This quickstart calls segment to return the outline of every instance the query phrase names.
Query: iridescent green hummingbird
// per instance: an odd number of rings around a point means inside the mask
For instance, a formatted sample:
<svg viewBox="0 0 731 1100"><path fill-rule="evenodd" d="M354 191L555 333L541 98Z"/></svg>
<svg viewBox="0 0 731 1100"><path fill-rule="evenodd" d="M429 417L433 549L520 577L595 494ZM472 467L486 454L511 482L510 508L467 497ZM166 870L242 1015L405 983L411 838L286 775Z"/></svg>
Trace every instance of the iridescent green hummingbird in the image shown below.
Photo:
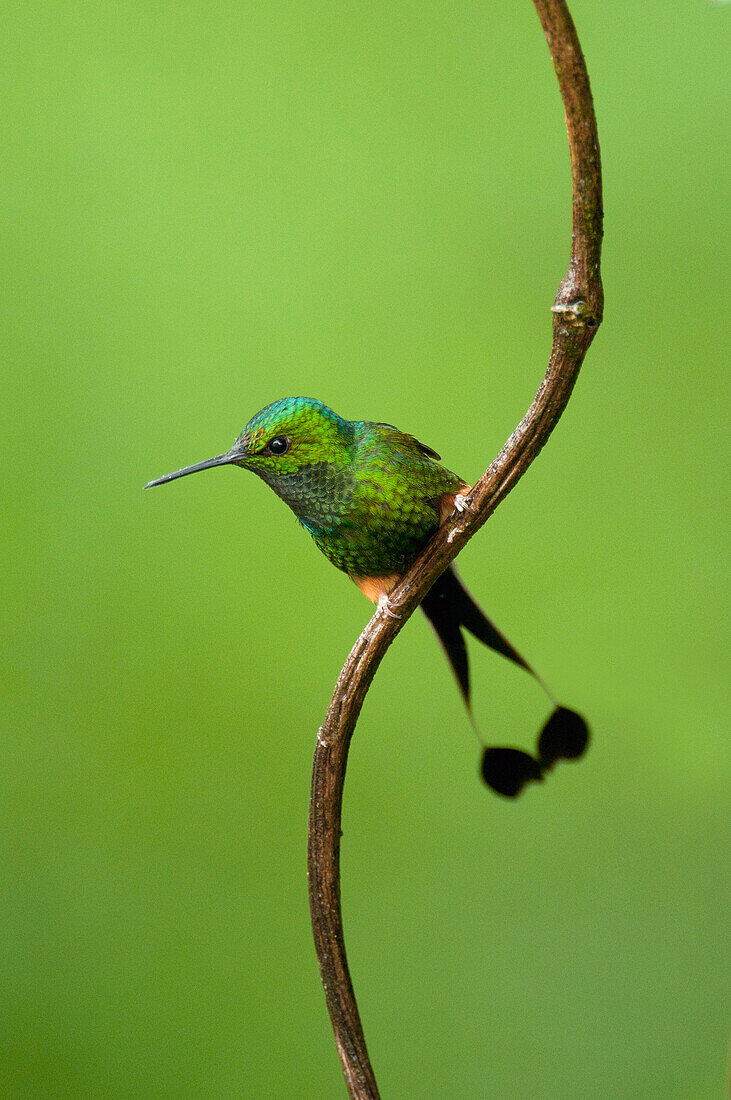
<svg viewBox="0 0 731 1100"><path fill-rule="evenodd" d="M465 480L440 465L440 456L434 450L387 423L345 420L318 399L291 396L274 402L255 414L227 452L149 482L146 489L215 466L234 465L258 474L291 509L329 561L346 573L384 614L392 614L387 597L433 533L456 510L463 510L469 486ZM481 611L451 567L436 582L421 604L444 648L471 718L469 666L463 630L530 673L543 689L555 708L540 734L535 756L514 748L483 747L482 774L487 784L503 795L516 796L528 780L539 780L558 759L578 759L588 743L588 728L579 714L559 705L531 667Z"/></svg>

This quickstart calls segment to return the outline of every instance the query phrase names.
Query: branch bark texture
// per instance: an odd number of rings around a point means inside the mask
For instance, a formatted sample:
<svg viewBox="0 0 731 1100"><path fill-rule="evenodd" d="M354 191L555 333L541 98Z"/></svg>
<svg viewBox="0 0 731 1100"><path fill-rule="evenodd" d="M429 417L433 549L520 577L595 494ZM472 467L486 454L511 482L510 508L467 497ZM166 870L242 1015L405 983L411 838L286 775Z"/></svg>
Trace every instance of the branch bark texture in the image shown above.
<svg viewBox="0 0 731 1100"><path fill-rule="evenodd" d="M313 766L308 841L308 876L313 931L326 999L349 1095L360 1100L374 1100L380 1095L369 1058L348 967L341 918L339 865L342 798L350 742L365 697L384 654L431 586L517 483L543 447L567 405L584 358L602 318L603 304L600 264L603 219L600 156L596 124L588 76L577 34L565 0L533 0L548 43L565 110L572 178L572 240L570 264L553 304L553 341L547 370L530 408L468 497L469 510L456 515L434 535L390 597L390 605L400 616L399 620L376 613L362 632L343 667L317 739Z"/></svg>

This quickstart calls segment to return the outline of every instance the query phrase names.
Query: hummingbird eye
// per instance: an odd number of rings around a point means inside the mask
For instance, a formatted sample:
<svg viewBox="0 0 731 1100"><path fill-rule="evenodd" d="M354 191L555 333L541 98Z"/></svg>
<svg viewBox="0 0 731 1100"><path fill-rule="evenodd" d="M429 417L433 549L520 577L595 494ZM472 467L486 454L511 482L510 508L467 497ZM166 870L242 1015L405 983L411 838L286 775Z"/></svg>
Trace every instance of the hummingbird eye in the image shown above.
<svg viewBox="0 0 731 1100"><path fill-rule="evenodd" d="M284 455L289 450L290 444L290 439L285 436L277 436L270 440L267 446L268 453L277 456Z"/></svg>

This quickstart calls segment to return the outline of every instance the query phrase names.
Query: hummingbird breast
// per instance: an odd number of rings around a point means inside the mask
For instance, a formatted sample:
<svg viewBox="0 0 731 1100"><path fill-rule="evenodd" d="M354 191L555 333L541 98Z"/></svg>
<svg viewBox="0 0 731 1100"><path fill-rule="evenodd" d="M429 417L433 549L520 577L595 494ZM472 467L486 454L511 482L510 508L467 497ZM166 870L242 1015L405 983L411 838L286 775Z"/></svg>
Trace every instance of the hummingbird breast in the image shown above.
<svg viewBox="0 0 731 1100"><path fill-rule="evenodd" d="M437 524L438 514L432 511L417 523L410 522L409 510L398 506L383 491L384 487L375 483L362 471L358 472L350 465L323 462L304 466L295 472L271 477L266 470L260 474L292 510L328 560L341 570L353 575L370 575L374 573L402 571Z"/></svg>
<svg viewBox="0 0 731 1100"><path fill-rule="evenodd" d="M466 483L429 457L434 453L409 436L388 426L354 421L352 442L335 459L307 464L284 474L262 469L256 471L292 509L324 555L338 568L355 577L371 577L403 573L440 523L440 500L446 493L458 491Z"/></svg>

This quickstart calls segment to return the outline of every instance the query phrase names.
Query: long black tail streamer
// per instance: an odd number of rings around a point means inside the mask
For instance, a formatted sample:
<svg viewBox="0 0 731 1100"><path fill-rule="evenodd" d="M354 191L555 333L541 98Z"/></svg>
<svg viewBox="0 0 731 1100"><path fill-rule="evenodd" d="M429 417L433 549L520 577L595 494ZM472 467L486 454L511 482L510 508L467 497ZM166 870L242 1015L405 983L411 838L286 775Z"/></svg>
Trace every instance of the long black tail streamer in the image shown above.
<svg viewBox="0 0 731 1100"><path fill-rule="evenodd" d="M460 580L453 567L449 567L437 581L422 602L422 609L434 628L453 671L473 725L468 655L463 631L467 631L485 645L528 672L545 692L554 709L538 735L535 755L513 747L483 746L481 774L486 784L497 793L514 799L530 781L542 781L546 773L560 760L577 760L585 753L590 737L590 731L585 719L575 711L558 704L541 678L480 609Z"/></svg>

